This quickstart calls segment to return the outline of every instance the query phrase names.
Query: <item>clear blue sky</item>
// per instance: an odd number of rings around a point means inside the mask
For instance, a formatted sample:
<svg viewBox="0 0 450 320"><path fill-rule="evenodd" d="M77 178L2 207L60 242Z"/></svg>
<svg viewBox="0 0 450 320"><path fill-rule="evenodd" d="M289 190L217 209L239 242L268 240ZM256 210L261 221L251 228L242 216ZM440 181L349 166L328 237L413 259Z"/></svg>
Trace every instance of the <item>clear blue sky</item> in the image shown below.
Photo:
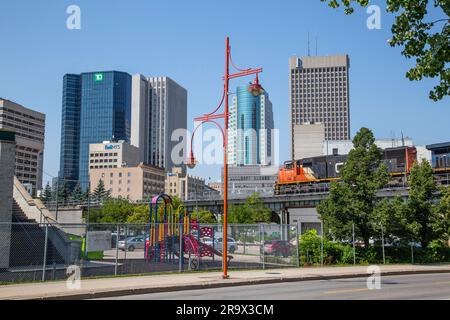
<svg viewBox="0 0 450 320"><path fill-rule="evenodd" d="M414 62L401 57L399 48L391 48L387 43L393 18L382 11L382 30L369 30L366 26L367 15L363 9L351 16L345 16L342 11L332 10L318 0L301 1L291 0L277 1L235 0L223 1L201 0L136 0L130 1L108 0L71 0L45 1L5 0L0 2L0 96L45 113L47 117L45 160L45 171L53 175L57 175L59 164L62 80L64 73L78 73L96 70L116 70L153 76L168 75L188 89L188 127L192 127L192 118L213 109L221 95L224 58L224 40L226 35L230 35L235 63L244 66L261 66L265 69L261 79L273 102L275 117L275 126L281 130L281 157L283 161L290 157L289 134L288 58L292 55L307 55L307 34L311 36L311 54L315 52L315 36L318 36L318 55L350 54L350 99L352 136L362 125L372 128L378 138L400 137L401 132L412 137L418 145L450 140L450 98L436 104L428 99L428 92L435 81L411 82L405 78L405 73ZM70 31L66 27L66 8L72 4L80 5L82 13L82 29ZM221 176L218 167L202 167L193 172L216 181ZM246 80L232 82L233 88Z"/></svg>

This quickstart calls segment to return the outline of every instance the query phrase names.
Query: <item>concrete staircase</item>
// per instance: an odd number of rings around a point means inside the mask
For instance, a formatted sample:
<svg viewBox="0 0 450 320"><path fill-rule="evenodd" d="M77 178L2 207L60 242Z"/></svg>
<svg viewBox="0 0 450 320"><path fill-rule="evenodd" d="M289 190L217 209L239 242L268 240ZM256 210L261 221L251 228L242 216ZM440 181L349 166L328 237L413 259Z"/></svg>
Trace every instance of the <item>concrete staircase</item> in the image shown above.
<svg viewBox="0 0 450 320"><path fill-rule="evenodd" d="M36 220L32 219L29 219L20 207L15 199L13 199L12 216L12 222L23 223L36 223Z"/></svg>
<svg viewBox="0 0 450 320"><path fill-rule="evenodd" d="M46 264L48 265L64 263L64 259L61 256L51 240L48 238L46 252L45 235L45 227L39 224L33 219L29 219L14 199L13 203L11 235L10 262L10 267L37 266L42 266L44 261L44 255L46 258ZM56 232L53 227L50 226L48 232Z"/></svg>
<svg viewBox="0 0 450 320"><path fill-rule="evenodd" d="M81 241L69 241L69 237L56 220L53 215L42 203L39 199L33 199L15 176L14 181L12 225L10 260L10 267L40 265L44 263L45 241L45 234L47 230L47 242L46 261L47 265L56 264L71 264L80 258L81 248Z"/></svg>

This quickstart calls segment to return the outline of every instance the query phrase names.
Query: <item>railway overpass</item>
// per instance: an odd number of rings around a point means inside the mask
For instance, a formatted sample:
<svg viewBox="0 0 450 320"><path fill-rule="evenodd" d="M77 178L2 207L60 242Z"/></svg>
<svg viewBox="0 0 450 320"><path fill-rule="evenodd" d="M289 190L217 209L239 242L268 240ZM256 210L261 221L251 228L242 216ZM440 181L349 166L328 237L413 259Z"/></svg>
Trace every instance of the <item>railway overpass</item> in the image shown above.
<svg viewBox="0 0 450 320"><path fill-rule="evenodd" d="M279 218L278 223L285 224L294 224L301 222L316 228L320 222L315 208L320 202L328 197L329 192L318 192L316 193L262 196L261 199L266 206L271 209L274 216ZM208 210L218 217L223 213L223 199L218 197L214 198L202 198L201 199L185 201L185 206L188 212L193 212L196 208ZM383 198L391 198L401 197L406 198L408 195L408 188L402 187L401 188L383 189L378 192L376 197ZM235 197L229 198L229 205L239 205L246 203L247 197Z"/></svg>
<svg viewBox="0 0 450 320"><path fill-rule="evenodd" d="M315 208L321 201L327 198L329 193L326 191L321 192L281 195L275 195L261 194L261 200L272 212L276 222L284 224L295 224L299 222L314 224L320 223ZM223 199L220 195L214 194L204 194L184 202L186 208L188 212L194 212L196 208L210 211L219 219L223 211ZM380 190L376 195L380 198L389 198L402 197L406 198L408 195L408 188L402 187L397 188L385 189ZM228 203L230 205L240 205L245 203L249 195L239 194L231 194ZM86 210L88 206L87 203L66 203L64 204L59 204L59 210L80 209ZM102 204L98 202L91 202L90 208L99 208ZM55 212L55 206L52 204L48 204L48 209Z"/></svg>

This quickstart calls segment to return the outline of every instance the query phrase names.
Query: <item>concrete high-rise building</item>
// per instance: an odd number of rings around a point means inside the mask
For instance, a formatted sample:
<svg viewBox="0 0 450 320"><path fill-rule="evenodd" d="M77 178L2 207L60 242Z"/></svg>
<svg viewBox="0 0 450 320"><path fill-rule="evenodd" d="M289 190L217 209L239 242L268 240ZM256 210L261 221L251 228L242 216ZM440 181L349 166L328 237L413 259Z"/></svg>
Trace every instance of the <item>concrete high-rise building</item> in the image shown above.
<svg viewBox="0 0 450 320"><path fill-rule="evenodd" d="M140 149L123 141L115 142L104 141L103 143L93 144L89 144L89 169L119 168L122 167L134 167L140 164Z"/></svg>
<svg viewBox="0 0 450 320"><path fill-rule="evenodd" d="M229 193L230 197L248 197L255 193L258 193L263 196L268 196L273 195L275 182L277 181L278 175L277 171L270 167L258 165L246 165L244 166L233 166L229 167L228 175L229 183ZM223 172L222 174L222 182L223 180Z"/></svg>
<svg viewBox="0 0 450 320"><path fill-rule="evenodd" d="M15 168L14 172L19 180L24 186L31 187L33 196L42 188L43 163L44 153L45 127L45 114L32 110L14 102L0 98L0 129L14 130L16 134L16 147Z"/></svg>
<svg viewBox="0 0 450 320"><path fill-rule="evenodd" d="M299 159L308 158L322 155L324 141L325 139L324 133L325 135L324 124L318 123L312 124L307 123L300 125L293 125L293 136L295 148L294 159L298 160Z"/></svg>
<svg viewBox="0 0 450 320"><path fill-rule="evenodd" d="M165 173L164 169L141 163L133 167L129 167L105 168L107 167L92 169L90 170L91 188L91 193L95 190L101 180L104 182L105 189L109 191L111 196L115 198L119 198L128 199L132 201L148 201L153 196L164 192Z"/></svg>
<svg viewBox="0 0 450 320"><path fill-rule="evenodd" d="M171 172L167 174L165 182L165 192L170 195L178 197L183 200L190 200L201 199L204 195L205 191L209 189L205 183L205 180L199 177L192 176L184 173L181 167L174 167Z"/></svg>
<svg viewBox="0 0 450 320"><path fill-rule="evenodd" d="M61 153L59 178L73 186L78 182L85 191L88 187L89 179L89 144L94 143L100 143L104 141L117 141L122 140L129 143L131 132L131 76L125 72L110 71L106 72L91 72L78 75L65 75L63 85L63 103L62 107L63 113L61 135Z"/></svg>
<svg viewBox="0 0 450 320"><path fill-rule="evenodd" d="M349 57L346 55L334 55L336 56L291 57L289 65L290 69L290 110L291 130L292 158L296 153L296 148L294 136L294 126L309 123L316 123L321 122L324 126L324 131L325 140L350 140L349 90Z"/></svg>
<svg viewBox="0 0 450 320"><path fill-rule="evenodd" d="M103 143L94 144L90 144L89 149L89 171L91 186L91 190L95 190L100 180L104 181L105 189L110 191L112 197L118 197L134 201L147 200L154 195L164 192L164 185L165 173L164 169L142 163L140 160L140 149L123 141L115 142L104 141Z"/></svg>
<svg viewBox="0 0 450 320"><path fill-rule="evenodd" d="M243 165L270 165L272 154L272 131L274 127L272 104L266 92L255 96L249 91L251 84L244 86L239 86L230 106L229 113L230 113L228 135L228 161L230 165L240 166Z"/></svg>
<svg viewBox="0 0 450 320"><path fill-rule="evenodd" d="M168 77L145 77L138 74L133 76L132 85L132 119L131 144L140 148L141 152L141 160L152 165L165 168L167 172L171 172L173 167L182 167L184 173L185 167L183 160L188 156L185 154L186 146L187 110L187 90ZM177 135L172 136L177 129L181 129ZM181 138L184 143L180 145ZM172 142L172 137L176 140Z"/></svg>
<svg viewBox="0 0 450 320"><path fill-rule="evenodd" d="M0 269L5 269L9 267L11 236L11 226L12 218L13 196L14 174L15 160L16 162L15 151L16 147L15 138L15 133L12 131L7 131L0 128L0 209L0 238L2 239L0 242Z"/></svg>

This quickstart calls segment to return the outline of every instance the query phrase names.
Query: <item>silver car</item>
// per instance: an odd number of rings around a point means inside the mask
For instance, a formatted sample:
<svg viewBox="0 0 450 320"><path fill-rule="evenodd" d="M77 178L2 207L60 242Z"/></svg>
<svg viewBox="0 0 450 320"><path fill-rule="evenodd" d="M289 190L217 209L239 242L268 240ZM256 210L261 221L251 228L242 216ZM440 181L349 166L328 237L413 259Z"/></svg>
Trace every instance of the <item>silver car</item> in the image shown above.
<svg viewBox="0 0 450 320"><path fill-rule="evenodd" d="M233 238L228 238L227 244L228 250L228 252L233 253L238 250L238 246L236 242ZM219 238L214 239L214 248L219 251L222 251L223 245L223 241L221 237ZM210 246L213 246L212 239L208 237L206 237L202 239L202 242Z"/></svg>
<svg viewBox="0 0 450 320"><path fill-rule="evenodd" d="M144 249L145 245L145 237L143 236L137 236L135 237L131 237L124 240L119 241L118 246L119 249L123 251L133 251L136 249Z"/></svg>

